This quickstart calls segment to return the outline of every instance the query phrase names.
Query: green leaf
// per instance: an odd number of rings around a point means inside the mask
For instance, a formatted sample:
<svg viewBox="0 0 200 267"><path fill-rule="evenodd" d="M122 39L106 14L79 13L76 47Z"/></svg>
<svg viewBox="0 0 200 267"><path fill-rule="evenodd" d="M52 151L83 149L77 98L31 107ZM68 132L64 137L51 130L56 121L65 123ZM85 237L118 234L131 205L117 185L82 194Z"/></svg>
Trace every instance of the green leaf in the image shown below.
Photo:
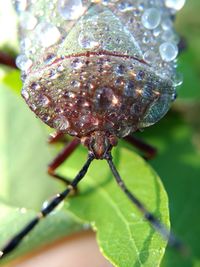
<svg viewBox="0 0 200 267"><path fill-rule="evenodd" d="M97 239L103 254L116 266L158 266L164 254L166 243L158 233L144 220L142 216L117 186L106 163L102 161L95 161L88 174L80 185L80 195L68 200L62 210L51 216L35 229L17 250L17 255L21 255L34 247L42 245L49 240L49 234L53 239L65 235L83 227L76 223L80 220L85 223L91 223L93 228L97 231ZM39 121L34 118L34 114L26 107L25 103L3 83L0 92L1 121L0 152L0 164L1 168L0 193L1 200L0 204L0 231L5 234L0 236L0 245L4 244L5 240L20 229L35 212L46 197L50 196L52 192L59 192L52 188L58 184L44 177L45 167L50 158L49 149L45 142L46 136L46 130ZM114 160L127 185L146 206L151 211L164 223L169 226L168 203L166 193L158 177L145 161L131 151L120 146L114 150ZM68 176L73 178L86 159L87 153L85 149L79 148L59 170ZM15 207L29 208L24 216L19 216L19 211ZM66 207L79 219L70 217ZM50 233L42 230L49 228L53 231Z"/></svg>
<svg viewBox="0 0 200 267"><path fill-rule="evenodd" d="M199 71L194 65L194 59L197 55L193 54L191 49L188 49L188 50L181 55L180 54L179 61L179 69L178 67L179 72L183 74L184 79L183 84L179 87L178 88L178 101L198 101L200 100L200 92L199 88L200 80Z"/></svg>
<svg viewBox="0 0 200 267"><path fill-rule="evenodd" d="M139 212L135 207L127 198L115 182L105 161L95 161L92 165L84 180L80 185L80 194L74 198L70 199L67 203L68 209L74 213L77 217L85 222L90 223L95 231L97 231L97 240L103 254L112 262L114 266L159 266L165 250L166 241L163 241L162 237L156 232L152 228L143 218ZM131 151L120 146L114 150L113 156L118 169L127 185L135 194L156 216L160 218L164 224L169 225L168 212L167 197L163 187L158 177L155 173L143 159ZM67 161L67 165L62 167L62 172L74 176L80 154L77 152Z"/></svg>
<svg viewBox="0 0 200 267"><path fill-rule="evenodd" d="M187 245L191 251L191 255L187 257L182 257L177 253L168 249L161 267L169 267L173 266L180 267L185 267L196 266L195 263L200 261L200 248L199 244L200 228L200 221L199 210L200 196L199 192L200 184L200 154L199 137L196 139L196 129L187 122L182 119L177 113L172 112L159 123L146 130L142 134L146 141L147 142L155 146L158 150L158 155L154 160L150 162L152 165L158 172L162 178L168 193L171 218L171 227L173 230L183 241ZM198 120L199 120L198 115L193 116Z"/></svg>
<svg viewBox="0 0 200 267"><path fill-rule="evenodd" d="M189 0L191 1L186 1L186 3L183 9L179 12L177 14L175 24L176 22L176 27L178 32L182 37L186 38L186 41L187 49L192 51L192 53L196 56L192 58L192 65L198 70L199 70L200 60L199 48L200 44L200 15L199 17L200 2L195 0Z"/></svg>
<svg viewBox="0 0 200 267"><path fill-rule="evenodd" d="M81 230L82 226L78 220L64 210L60 209L53 213L48 217L40 222L36 228L25 238L20 246L6 258L1 263L1 267L2 264L7 262L14 258L16 258L42 246L49 244L55 241L73 233ZM33 210L22 208L21 209L16 207L5 205L1 203L0 206L0 234L1 232L0 241L0 248L15 234L19 232L26 223L33 219L36 214L37 213Z"/></svg>
<svg viewBox="0 0 200 267"><path fill-rule="evenodd" d="M3 77L3 81L2 82L10 89L15 92L19 95L21 91L23 84L22 86L22 82L20 76L20 71L18 70L13 69L9 69L5 74Z"/></svg>

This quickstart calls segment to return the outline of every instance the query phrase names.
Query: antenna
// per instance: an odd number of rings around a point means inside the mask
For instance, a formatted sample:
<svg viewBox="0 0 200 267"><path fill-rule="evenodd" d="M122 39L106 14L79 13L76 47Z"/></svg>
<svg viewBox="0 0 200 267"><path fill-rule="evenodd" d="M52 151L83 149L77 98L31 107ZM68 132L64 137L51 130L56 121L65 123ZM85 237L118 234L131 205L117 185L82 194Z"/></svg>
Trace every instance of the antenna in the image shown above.
<svg viewBox="0 0 200 267"><path fill-rule="evenodd" d="M78 184L84 177L90 165L94 158L93 154L89 152L88 158L86 162L83 166L82 168L76 176L63 192L62 192L54 197L45 208L41 209L41 210L34 219L33 219L16 235L6 244L2 250L0 250L0 259L1 259L6 255L13 251L20 243L25 236L40 222L40 220L48 215L66 198L72 190L74 190Z"/></svg>
<svg viewBox="0 0 200 267"><path fill-rule="evenodd" d="M159 232L164 239L169 241L168 242L169 246L174 248L184 255L186 254L187 249L183 243L175 237L173 233L166 228L166 226L161 223L153 214L149 212L141 202L137 198L134 194L129 191L117 170L113 162L111 152L107 152L105 158L107 161L114 177L117 183L122 190L131 201L140 211L143 215L146 220Z"/></svg>

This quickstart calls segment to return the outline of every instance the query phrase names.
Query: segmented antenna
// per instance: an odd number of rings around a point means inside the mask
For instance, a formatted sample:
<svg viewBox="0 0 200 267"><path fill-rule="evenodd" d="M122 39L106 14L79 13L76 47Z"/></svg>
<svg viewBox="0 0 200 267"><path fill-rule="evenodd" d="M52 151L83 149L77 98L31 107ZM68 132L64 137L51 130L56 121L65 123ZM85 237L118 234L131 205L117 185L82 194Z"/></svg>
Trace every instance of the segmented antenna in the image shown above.
<svg viewBox="0 0 200 267"><path fill-rule="evenodd" d="M166 228L166 226L161 223L153 214L149 212L141 202L137 198L134 194L129 191L117 170L113 162L111 153L109 151L106 156L106 159L117 183L122 190L131 201L140 210L144 217L155 229L155 230L159 232L164 239L168 241L169 246L174 248L180 252L181 254L186 255L187 253L187 249L183 243L178 239L177 239L171 231Z"/></svg>
<svg viewBox="0 0 200 267"><path fill-rule="evenodd" d="M72 181L62 193L58 194L50 201L48 205L39 212L36 217L32 220L16 235L4 246L2 250L0 250L0 259L1 259L6 255L13 251L21 242L24 237L40 222L40 220L50 214L64 199L68 196L70 192L76 188L78 184L84 177L90 165L94 158L93 154L89 153L88 159L74 179Z"/></svg>

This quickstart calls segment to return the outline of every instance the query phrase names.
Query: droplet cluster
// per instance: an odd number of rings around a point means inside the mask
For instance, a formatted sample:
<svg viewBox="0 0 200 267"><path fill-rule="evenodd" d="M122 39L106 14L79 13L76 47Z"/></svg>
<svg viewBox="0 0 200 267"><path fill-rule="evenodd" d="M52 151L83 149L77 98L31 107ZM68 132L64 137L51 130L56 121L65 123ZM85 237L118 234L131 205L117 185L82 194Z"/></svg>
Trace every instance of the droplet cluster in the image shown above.
<svg viewBox="0 0 200 267"><path fill-rule="evenodd" d="M123 136L139 128L145 127L154 123L166 113L175 94L175 87L181 84L181 75L176 73L179 38L173 27L173 19L176 12L182 8L185 0L53 0L14 0L16 10L19 15L21 54L17 57L16 64L22 71L22 78L24 82L22 94L30 107L43 121L52 127L67 132L72 135L83 136L89 131L112 129L117 136Z"/></svg>
<svg viewBox="0 0 200 267"><path fill-rule="evenodd" d="M55 1L41 0L37 1L31 0L15 0L15 6L18 13L21 30L22 39L21 44L21 52L23 57L17 60L17 64L20 69L26 73L30 70L32 60L32 65L41 63L42 56L47 50L51 51L60 48L60 55L65 54L66 50L71 53L78 51L82 52L85 50L108 50L117 51L125 54L134 55L141 58L154 67L155 71L160 75L173 78L175 70L179 38L173 28L172 16L183 7L185 0L150 0L152 1L140 0L129 1L121 0L90 0L59 0ZM67 38L74 26L79 22L78 33L73 35L77 40L74 50L69 48L71 39ZM100 16L107 20L111 19L112 14L116 19L117 27L109 29L103 22ZM87 15L85 19L81 19L95 3L98 11L94 10ZM127 33L123 40L123 32ZM132 49L129 47L129 41Z"/></svg>

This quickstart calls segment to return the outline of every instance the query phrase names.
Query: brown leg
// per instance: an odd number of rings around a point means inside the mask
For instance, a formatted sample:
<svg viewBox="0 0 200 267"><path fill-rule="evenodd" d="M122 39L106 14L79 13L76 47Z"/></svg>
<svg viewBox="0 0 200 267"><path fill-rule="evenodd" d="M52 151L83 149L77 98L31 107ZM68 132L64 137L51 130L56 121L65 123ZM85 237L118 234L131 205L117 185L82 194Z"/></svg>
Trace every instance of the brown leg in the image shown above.
<svg viewBox="0 0 200 267"><path fill-rule="evenodd" d="M157 153L157 149L148 144L144 143L143 141L139 139L134 136L128 136L124 138L124 139L135 147L140 150L144 153L143 157L147 160L149 160L155 157Z"/></svg>
<svg viewBox="0 0 200 267"><path fill-rule="evenodd" d="M66 145L63 149L49 165L48 168L48 174L54 178L55 178L63 182L68 185L71 181L55 173L56 169L70 156L79 144L80 143L79 139L75 139L77 138L74 139ZM59 141L59 139L56 134L57 141ZM55 143L55 141L51 140L51 143Z"/></svg>
<svg viewBox="0 0 200 267"><path fill-rule="evenodd" d="M60 132L58 131L54 133L49 136L48 143L50 144L54 144L58 142L66 142L66 139L64 139L65 135L63 132Z"/></svg>
<svg viewBox="0 0 200 267"><path fill-rule="evenodd" d="M6 53L5 53L1 51L0 52L0 64L4 64L5 65L13 68L17 68L15 62L15 58Z"/></svg>

